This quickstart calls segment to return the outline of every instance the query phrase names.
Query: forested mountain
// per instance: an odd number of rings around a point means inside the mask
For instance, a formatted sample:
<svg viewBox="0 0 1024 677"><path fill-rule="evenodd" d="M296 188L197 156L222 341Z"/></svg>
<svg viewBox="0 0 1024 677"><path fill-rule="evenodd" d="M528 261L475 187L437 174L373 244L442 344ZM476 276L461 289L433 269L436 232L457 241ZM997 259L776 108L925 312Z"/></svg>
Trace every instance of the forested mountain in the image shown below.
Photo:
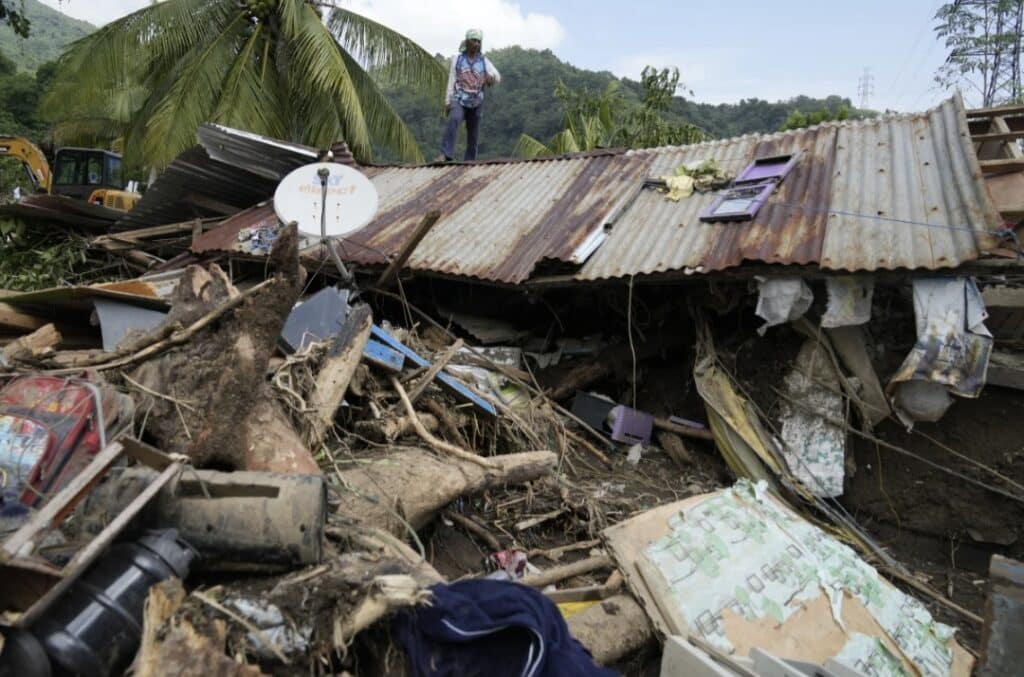
<svg viewBox="0 0 1024 677"><path fill-rule="evenodd" d="M33 73L42 64L56 59L68 44L94 31L95 27L89 23L72 18L44 4L38 0L24 0L25 13L31 23L29 37L24 39L17 36L11 27L5 24L0 24L0 53L15 63L19 71Z"/></svg>
<svg viewBox="0 0 1024 677"><path fill-rule="evenodd" d="M609 81L617 79L612 73L581 69L562 61L551 52L511 47L486 52L501 74L501 85L488 91L480 147L481 158L509 156L521 134L525 133L537 139L548 139L563 128L562 108L553 93L559 78L571 89L585 88L596 94L601 92ZM835 95L822 100L798 95L791 100L772 103L758 99L745 99L736 104L704 104L677 97L667 117L672 121L695 123L716 138L777 131L793 111L811 112L845 106L852 108L850 100ZM437 156L443 126L441 98L388 87L387 92L393 104L420 143L426 158ZM619 81L626 98L632 101L638 100L641 86L637 80L623 79Z"/></svg>

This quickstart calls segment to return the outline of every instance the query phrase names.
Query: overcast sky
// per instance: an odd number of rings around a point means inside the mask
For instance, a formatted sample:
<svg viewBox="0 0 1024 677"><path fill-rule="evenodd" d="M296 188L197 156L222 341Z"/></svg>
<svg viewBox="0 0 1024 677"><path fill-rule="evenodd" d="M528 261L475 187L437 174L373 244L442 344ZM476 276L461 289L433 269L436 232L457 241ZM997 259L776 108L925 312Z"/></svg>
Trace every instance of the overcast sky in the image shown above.
<svg viewBox="0 0 1024 677"><path fill-rule="evenodd" d="M734 0L704 1L536 0L340 0L344 6L363 13L408 35L433 53L453 54L466 28L479 27L485 32L484 51L512 44L553 51L559 57L579 67L606 70L636 79L644 65L677 66L698 101L720 103L755 97L773 101L801 94L812 96L842 95L858 103L858 82L867 67L873 79L872 109L921 110L947 96L933 85L933 74L944 58L943 46L934 38L932 17L942 0L864 0L854 3ZM72 16L101 24L149 4L149 0L42 0Z"/></svg>

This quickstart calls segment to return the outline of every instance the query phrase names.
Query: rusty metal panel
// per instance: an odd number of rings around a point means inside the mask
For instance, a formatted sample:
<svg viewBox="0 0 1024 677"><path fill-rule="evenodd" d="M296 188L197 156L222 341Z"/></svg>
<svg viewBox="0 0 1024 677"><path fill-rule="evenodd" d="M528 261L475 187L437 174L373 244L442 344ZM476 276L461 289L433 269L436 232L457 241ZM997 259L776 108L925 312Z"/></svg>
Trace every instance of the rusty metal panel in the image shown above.
<svg viewBox="0 0 1024 677"><path fill-rule="evenodd" d="M626 190L644 177L637 168L648 161L627 161L621 153L603 153L581 157L519 162L462 164L436 167L375 169L368 171L380 195L380 211L367 227L343 240L347 259L360 263L378 263L397 252L411 228L431 209L440 209L442 217L416 249L408 262L408 268L513 283L525 281L541 259L565 260L602 219Z"/></svg>
<svg viewBox="0 0 1024 677"><path fill-rule="evenodd" d="M1003 222L988 194L970 138L960 97L954 97L926 113L844 125L839 128L829 220L821 261L822 268L864 272L879 269L934 269L954 267L973 259L997 243L991 232L1000 228Z"/></svg>
<svg viewBox="0 0 1024 677"><path fill-rule="evenodd" d="M927 113L821 125L813 128L759 136L753 135L681 147L599 152L538 160L363 168L378 190L381 206L372 223L338 242L344 259L362 265L383 264L398 252L406 238L428 211L438 209L442 216L409 258L409 269L516 284L541 276L537 265L550 262L582 281L675 271L707 273L739 266L746 262L810 265L832 270L933 269L960 265L996 245L991 232L1001 226L1000 216L989 195L971 144L962 102L956 96ZM696 193L675 203L643 183L645 178L672 175L681 165L713 159L718 166L735 175L756 157L799 153L800 160L752 221L705 223L698 218L716 197L711 193ZM230 247L239 229L271 216L267 208L242 214L198 241L194 251ZM573 263L574 251L604 228L608 237L581 267Z"/></svg>
<svg viewBox="0 0 1024 677"><path fill-rule="evenodd" d="M694 195L676 203L646 189L614 227L610 237L577 274L579 281L680 270L695 273L716 271L750 262L790 264L817 264L826 269L854 271L953 267L974 259L996 243L990 232L1000 227L1001 219L987 192L971 145L960 98L952 98L928 113L835 124L761 137L743 137L680 148L637 151L629 155L657 153L650 176L671 174L678 165L713 158L719 166L735 174L755 157L804 151L799 163L752 222L700 223L699 214L710 205L714 195Z"/></svg>

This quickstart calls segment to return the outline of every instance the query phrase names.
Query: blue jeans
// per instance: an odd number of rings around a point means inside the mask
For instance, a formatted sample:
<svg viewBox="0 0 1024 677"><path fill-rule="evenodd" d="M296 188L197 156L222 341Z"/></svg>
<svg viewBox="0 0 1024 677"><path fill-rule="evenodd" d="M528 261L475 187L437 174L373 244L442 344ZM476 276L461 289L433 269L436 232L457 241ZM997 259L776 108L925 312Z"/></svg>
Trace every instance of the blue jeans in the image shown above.
<svg viewBox="0 0 1024 677"><path fill-rule="evenodd" d="M464 160L469 161L477 159L479 125L482 117L482 103L476 108L465 108L457 102L453 101L449 117L441 145L442 152L447 159L454 159L456 139L460 125L465 119L467 130L467 145Z"/></svg>

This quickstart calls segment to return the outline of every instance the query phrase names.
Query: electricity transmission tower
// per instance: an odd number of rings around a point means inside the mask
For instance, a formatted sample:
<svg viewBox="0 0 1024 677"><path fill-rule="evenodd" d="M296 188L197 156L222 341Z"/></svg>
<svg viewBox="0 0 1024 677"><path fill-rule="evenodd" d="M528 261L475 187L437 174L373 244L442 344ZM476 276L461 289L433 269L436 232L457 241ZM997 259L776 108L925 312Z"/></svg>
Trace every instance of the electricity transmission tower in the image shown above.
<svg viewBox="0 0 1024 677"><path fill-rule="evenodd" d="M874 93L874 78L869 68L865 67L863 75L859 78L858 85L859 109L868 109L871 97Z"/></svg>

